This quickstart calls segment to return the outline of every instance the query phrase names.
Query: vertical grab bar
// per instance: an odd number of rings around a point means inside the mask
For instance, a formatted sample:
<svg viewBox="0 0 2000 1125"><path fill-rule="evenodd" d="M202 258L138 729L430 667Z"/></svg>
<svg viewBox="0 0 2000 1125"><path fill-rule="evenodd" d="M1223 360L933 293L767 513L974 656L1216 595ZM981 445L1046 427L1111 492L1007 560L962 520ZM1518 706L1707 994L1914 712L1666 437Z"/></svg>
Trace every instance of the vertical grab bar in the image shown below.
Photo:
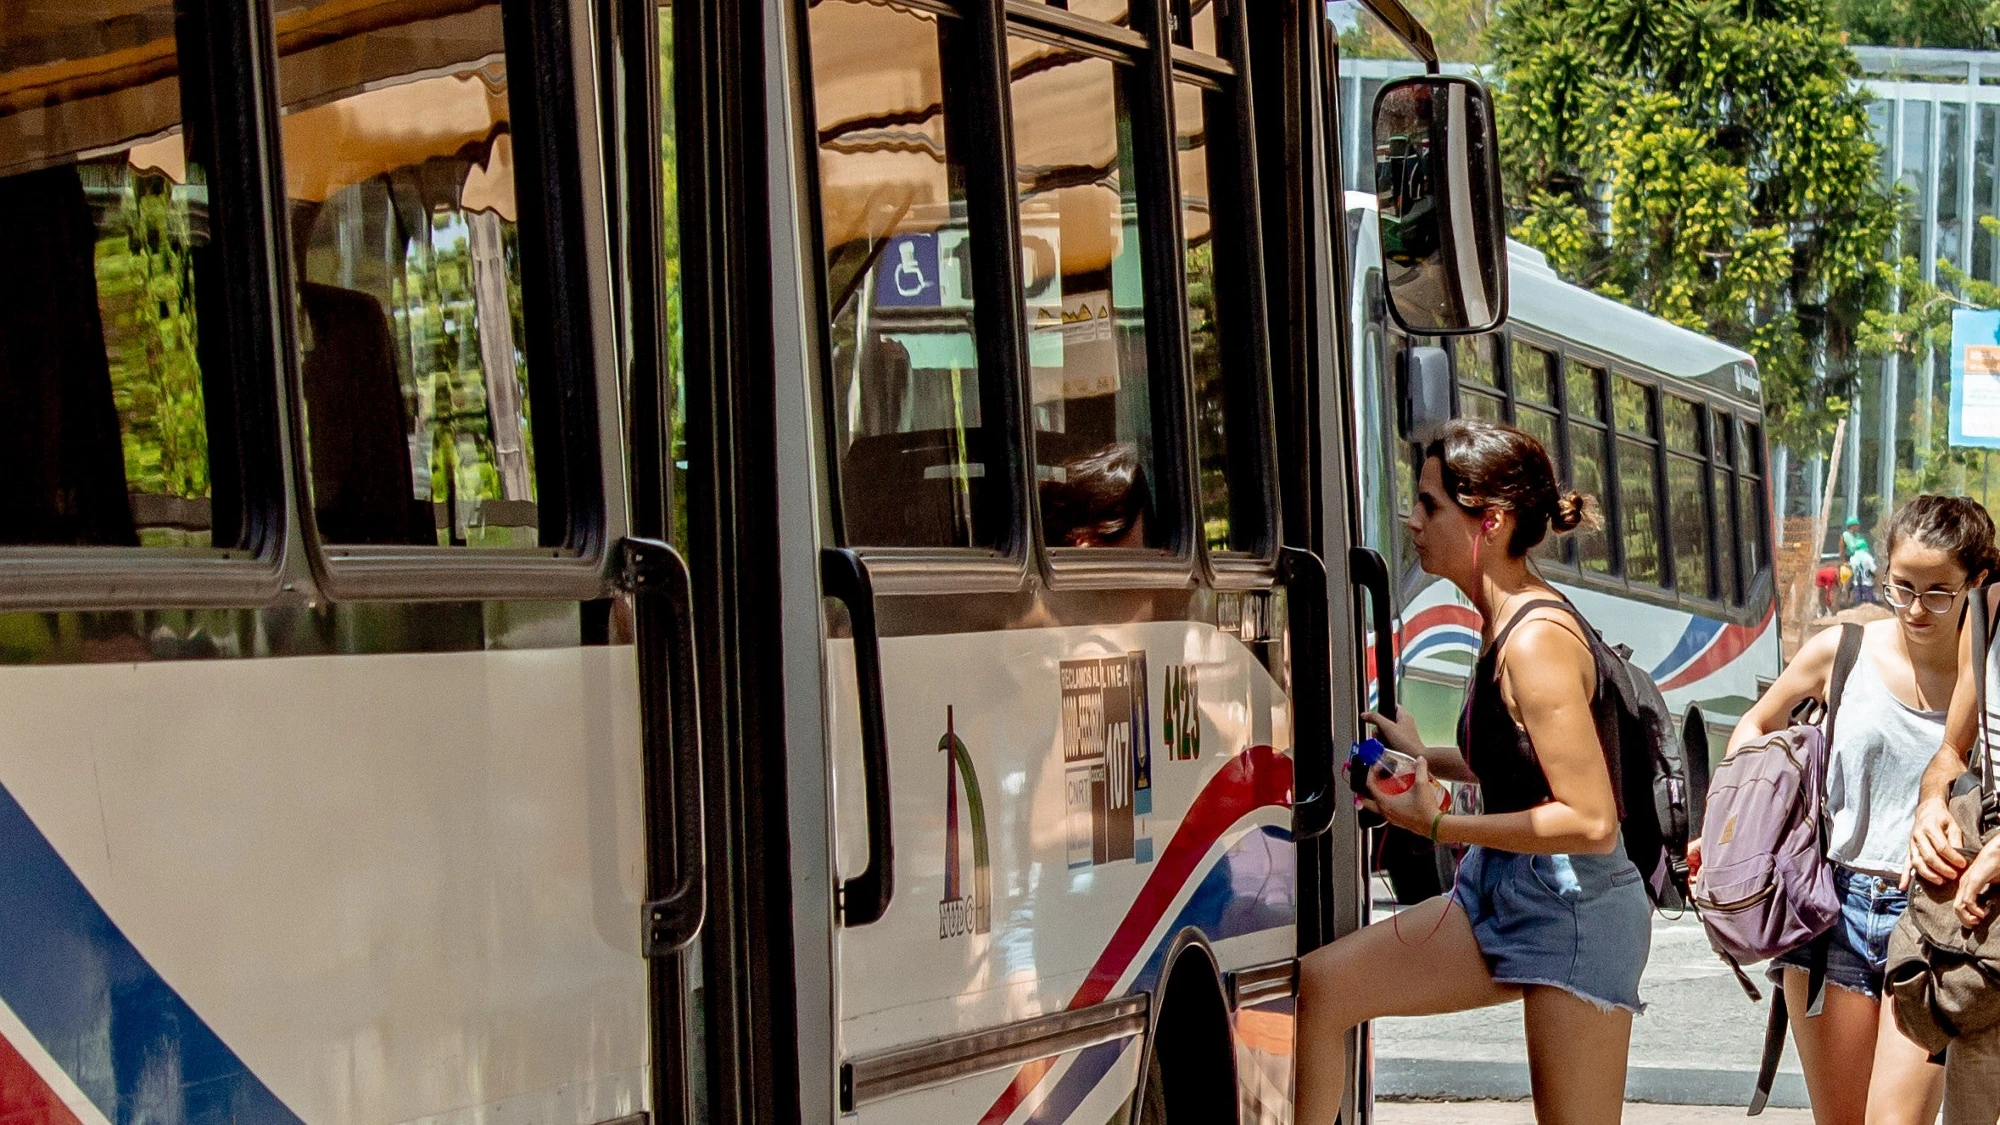
<svg viewBox="0 0 2000 1125"><path fill-rule="evenodd" d="M838 903L843 927L857 927L875 922L885 914L893 895L893 853L888 752L879 642L871 579L859 554L849 549L828 547L821 551L821 578L824 595L843 602L848 611L853 641L862 738L864 791L867 822L868 863L859 874L842 882Z"/></svg>
<svg viewBox="0 0 2000 1125"><path fill-rule="evenodd" d="M671 546L655 539L622 539L617 586L633 595L636 642L639 664L647 862L646 901L643 908L643 947L646 957L663 957L684 948L697 937L705 917L707 876L703 818L703 782L698 707L697 662L690 577L685 562Z"/></svg>

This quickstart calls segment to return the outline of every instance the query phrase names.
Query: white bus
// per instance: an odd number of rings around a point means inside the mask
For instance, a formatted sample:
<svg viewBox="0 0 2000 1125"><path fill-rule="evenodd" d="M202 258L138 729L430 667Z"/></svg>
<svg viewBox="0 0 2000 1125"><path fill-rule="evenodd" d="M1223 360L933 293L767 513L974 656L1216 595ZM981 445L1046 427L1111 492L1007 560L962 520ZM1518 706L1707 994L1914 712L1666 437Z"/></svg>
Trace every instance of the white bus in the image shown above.
<svg viewBox="0 0 2000 1125"><path fill-rule="evenodd" d="M1412 364L1434 363L1454 415L1508 421L1538 436L1556 461L1560 480L1598 499L1603 527L1545 543L1535 558L1547 575L1614 643L1629 646L1636 664L1654 676L1676 716L1698 715L1718 756L1741 713L1781 668L1771 560L1772 531L1758 372L1749 354L1560 280L1534 249L1509 240L1510 315L1506 330L1445 341L1414 341L1397 327L1385 306L1373 195L1349 191L1350 299L1363 540L1389 560L1396 579L1402 700L1433 742L1449 743L1481 640L1477 614L1456 588L1422 574L1402 525L1413 502L1421 448L1410 441ZM1415 901L1437 890L1430 866L1449 872L1448 860L1398 835L1378 851L1401 899Z"/></svg>
<svg viewBox="0 0 2000 1125"><path fill-rule="evenodd" d="M1364 545L1339 156L1338 29L1326 4L1227 0L30 0L0 27L0 1116L32 1125L623 1125L848 1121L1180 1125L1289 1121L1295 958L1365 920L1364 839L1336 776L1367 694L1363 628L1389 631L1390 569ZM1493 327L1506 307L1490 111L1473 85L1407 84L1394 140L1426 166L1400 227L1443 327ZM1420 55L1430 38L1395 0L1340 10L1379 21ZM1369 1120L1365 1036L1355 1036L1349 1123Z"/></svg>

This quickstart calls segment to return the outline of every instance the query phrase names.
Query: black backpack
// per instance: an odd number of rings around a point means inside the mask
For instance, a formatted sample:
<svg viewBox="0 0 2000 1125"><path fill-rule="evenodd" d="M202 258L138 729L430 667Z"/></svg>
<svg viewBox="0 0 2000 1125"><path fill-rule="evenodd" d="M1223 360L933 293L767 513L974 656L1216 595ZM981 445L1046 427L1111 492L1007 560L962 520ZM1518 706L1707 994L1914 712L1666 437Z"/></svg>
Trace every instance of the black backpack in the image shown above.
<svg viewBox="0 0 2000 1125"><path fill-rule="evenodd" d="M1698 740L1677 738L1671 713L1653 677L1632 662L1628 645L1607 646L1616 660L1610 670L1618 714L1618 734L1624 816L1622 828L1625 851L1642 874L1650 898L1657 907L1673 908L1685 905L1689 897L1687 852L1694 825L1691 817L1689 749ZM1705 751L1705 732L1697 732L1700 744ZM1697 767L1705 772L1706 760Z"/></svg>

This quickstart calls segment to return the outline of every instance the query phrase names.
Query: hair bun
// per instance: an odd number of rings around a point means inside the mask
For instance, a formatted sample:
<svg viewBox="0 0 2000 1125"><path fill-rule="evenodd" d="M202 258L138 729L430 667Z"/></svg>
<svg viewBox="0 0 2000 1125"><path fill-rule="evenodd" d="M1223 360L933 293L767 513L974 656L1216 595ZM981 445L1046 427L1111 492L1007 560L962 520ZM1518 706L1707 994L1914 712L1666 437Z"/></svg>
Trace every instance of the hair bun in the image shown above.
<svg viewBox="0 0 2000 1125"><path fill-rule="evenodd" d="M1558 534L1569 532L1587 523L1594 528L1599 523L1594 499L1574 490L1558 495L1554 514L1550 521L1550 528Z"/></svg>

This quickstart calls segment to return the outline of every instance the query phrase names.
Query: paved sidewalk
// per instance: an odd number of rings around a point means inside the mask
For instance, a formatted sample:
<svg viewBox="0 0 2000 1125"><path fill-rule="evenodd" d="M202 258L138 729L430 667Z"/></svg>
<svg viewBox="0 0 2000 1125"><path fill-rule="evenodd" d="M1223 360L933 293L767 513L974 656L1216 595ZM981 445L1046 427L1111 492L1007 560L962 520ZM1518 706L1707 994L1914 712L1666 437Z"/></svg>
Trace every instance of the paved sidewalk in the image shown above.
<svg viewBox="0 0 2000 1125"><path fill-rule="evenodd" d="M1535 1125L1531 1104L1524 1102L1377 1102L1373 1120L1379 1125ZM1681 1125L1685 1123L1736 1121L1745 1119L1741 1107L1707 1107L1628 1104L1623 1113L1622 1125ZM1809 1125L1811 1118L1809 1110L1768 1109L1755 1120L1761 1125Z"/></svg>

